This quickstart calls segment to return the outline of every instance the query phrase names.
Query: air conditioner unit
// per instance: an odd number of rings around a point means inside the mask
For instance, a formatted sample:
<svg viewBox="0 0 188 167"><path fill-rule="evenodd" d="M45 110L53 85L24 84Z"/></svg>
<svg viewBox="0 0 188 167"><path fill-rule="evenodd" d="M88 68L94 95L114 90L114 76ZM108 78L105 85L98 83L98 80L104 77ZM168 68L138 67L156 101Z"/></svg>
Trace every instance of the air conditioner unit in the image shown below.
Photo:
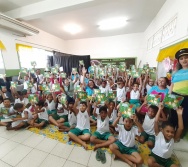
<svg viewBox="0 0 188 167"><path fill-rule="evenodd" d="M22 35L26 36L30 36L34 35L39 34L39 31L19 21L9 17L0 13L0 27L5 28L3 29L7 29L16 33L22 34Z"/></svg>

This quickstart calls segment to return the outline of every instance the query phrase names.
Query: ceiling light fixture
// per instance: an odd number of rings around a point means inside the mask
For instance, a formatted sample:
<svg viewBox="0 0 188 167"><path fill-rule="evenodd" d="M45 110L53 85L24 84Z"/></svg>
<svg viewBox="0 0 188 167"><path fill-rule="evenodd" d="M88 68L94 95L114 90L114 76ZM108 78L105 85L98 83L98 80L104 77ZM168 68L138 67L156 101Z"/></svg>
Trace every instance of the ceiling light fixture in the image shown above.
<svg viewBox="0 0 188 167"><path fill-rule="evenodd" d="M115 18L104 20L98 23L99 27L99 29L104 30L108 30L113 29L120 28L125 26L127 22L125 17L117 17L119 18Z"/></svg>
<svg viewBox="0 0 188 167"><path fill-rule="evenodd" d="M78 33L82 31L81 27L79 25L73 24L68 24L66 25L65 25L63 29L67 32L68 32L73 35Z"/></svg>

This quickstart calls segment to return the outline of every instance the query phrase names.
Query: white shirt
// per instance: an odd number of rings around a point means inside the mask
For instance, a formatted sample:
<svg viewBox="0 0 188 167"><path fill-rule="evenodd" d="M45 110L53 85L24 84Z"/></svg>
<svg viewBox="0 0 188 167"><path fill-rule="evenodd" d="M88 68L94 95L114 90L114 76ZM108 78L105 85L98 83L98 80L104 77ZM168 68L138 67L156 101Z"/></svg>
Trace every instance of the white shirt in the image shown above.
<svg viewBox="0 0 188 167"><path fill-rule="evenodd" d="M59 116L68 115L68 111L64 109L63 110L63 106L60 102L59 104L58 102L57 111L58 109L57 113ZM62 112L58 112L60 110L64 111Z"/></svg>
<svg viewBox="0 0 188 167"><path fill-rule="evenodd" d="M146 86L147 93L148 92L149 92L152 87L152 85L151 87L148 83Z"/></svg>
<svg viewBox="0 0 188 167"><path fill-rule="evenodd" d="M144 131L148 134L151 135L155 135L154 126L155 122L155 118L151 119L149 117L147 113L146 113L144 121L142 126L143 126Z"/></svg>
<svg viewBox="0 0 188 167"><path fill-rule="evenodd" d="M103 133L109 132L109 118L108 115L105 119L105 120L102 121L101 117L99 114L97 117L97 131L101 134L105 134Z"/></svg>
<svg viewBox="0 0 188 167"><path fill-rule="evenodd" d="M42 112L38 113L39 120L40 119L48 120L48 115L47 111L45 107L44 107L40 110L44 110L44 112Z"/></svg>
<svg viewBox="0 0 188 167"><path fill-rule="evenodd" d="M140 99L140 93L138 89L136 92L133 90L131 90L130 95L130 99Z"/></svg>
<svg viewBox="0 0 188 167"><path fill-rule="evenodd" d="M28 114L28 118L22 121L28 121L32 119L33 119L32 113L31 113L29 109L24 109L24 110L21 114L22 118L26 117L25 116L26 111Z"/></svg>
<svg viewBox="0 0 188 167"><path fill-rule="evenodd" d="M125 130L124 125L122 125L118 124L119 136L119 138L118 138L121 143L127 147L133 147L135 144L135 136L138 135L138 129L134 127L132 127L130 131Z"/></svg>
<svg viewBox="0 0 188 167"><path fill-rule="evenodd" d="M44 78L42 74L38 75L36 75L37 81L37 82L41 84L41 83L43 79Z"/></svg>
<svg viewBox="0 0 188 167"><path fill-rule="evenodd" d="M158 132L160 133L156 136L155 141L155 145L153 149L152 148L152 152L160 157L167 159L171 157L173 150L174 144L174 140L173 138L168 142L167 143L162 132Z"/></svg>
<svg viewBox="0 0 188 167"><path fill-rule="evenodd" d="M47 99L46 102L48 105L48 110L50 110L51 111L56 109L56 104L53 99L50 103Z"/></svg>
<svg viewBox="0 0 188 167"><path fill-rule="evenodd" d="M28 85L29 81L24 81L23 83L25 91L26 90L28 89Z"/></svg>
<svg viewBox="0 0 188 167"><path fill-rule="evenodd" d="M117 96L117 101L121 101L123 97L125 100L126 98L126 91L124 86L123 88L119 89L121 88L117 88L117 95L116 98Z"/></svg>
<svg viewBox="0 0 188 167"><path fill-rule="evenodd" d="M20 100L20 98L16 99L15 98L15 103L13 104L20 103L24 104L25 107L29 102L28 98L23 98L23 100Z"/></svg>
<svg viewBox="0 0 188 167"><path fill-rule="evenodd" d="M87 129L90 130L90 120L87 110L84 112L82 113L79 109L79 111L77 115L77 124L76 128L79 128L81 130Z"/></svg>
<svg viewBox="0 0 188 167"><path fill-rule="evenodd" d="M31 89L31 93L33 94L37 92L37 83L34 83L33 87Z"/></svg>
<svg viewBox="0 0 188 167"><path fill-rule="evenodd" d="M104 89L101 85L99 88L101 92L102 93L106 93L104 94L108 95L109 89L109 87L107 85Z"/></svg>
<svg viewBox="0 0 188 167"><path fill-rule="evenodd" d="M116 120L117 116L117 110L114 109L111 114L109 121L112 122L114 122Z"/></svg>
<svg viewBox="0 0 188 167"><path fill-rule="evenodd" d="M78 124L77 123L77 119L75 114L74 113L74 112L69 111L68 117L68 121L70 125L70 126Z"/></svg>

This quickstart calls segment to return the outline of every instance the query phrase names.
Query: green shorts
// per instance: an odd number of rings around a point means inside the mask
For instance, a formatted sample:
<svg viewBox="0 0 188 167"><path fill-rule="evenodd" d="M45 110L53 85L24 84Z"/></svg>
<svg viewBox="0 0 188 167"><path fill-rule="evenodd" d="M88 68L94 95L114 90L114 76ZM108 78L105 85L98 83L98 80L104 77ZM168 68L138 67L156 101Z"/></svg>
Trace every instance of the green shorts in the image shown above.
<svg viewBox="0 0 188 167"><path fill-rule="evenodd" d="M58 120L61 118L63 118L65 121L66 123L68 120L68 115L64 115L60 116L56 113L57 114L52 114L53 119Z"/></svg>
<svg viewBox="0 0 188 167"><path fill-rule="evenodd" d="M44 122L44 125L42 126L47 126L49 123L47 120L38 118L36 121L36 123L40 124L40 123Z"/></svg>
<svg viewBox="0 0 188 167"><path fill-rule="evenodd" d="M0 116L0 122L2 119L6 119L2 116Z"/></svg>
<svg viewBox="0 0 188 167"><path fill-rule="evenodd" d="M108 140L110 136L111 136L113 135L109 132L106 132L102 134L101 134L97 131L95 131L93 135L94 136L101 140Z"/></svg>
<svg viewBox="0 0 188 167"><path fill-rule="evenodd" d="M63 125L70 128L71 127L69 123L70 122L64 122Z"/></svg>
<svg viewBox="0 0 188 167"><path fill-rule="evenodd" d="M124 145L118 140L113 144L116 144L118 146L119 150L122 154L129 154L130 155L134 152L138 152L135 147L127 147Z"/></svg>
<svg viewBox="0 0 188 167"><path fill-rule="evenodd" d="M92 114L91 118L96 121L97 121L97 118L93 115Z"/></svg>
<svg viewBox="0 0 188 167"><path fill-rule="evenodd" d="M77 136L84 135L85 134L89 134L90 136L90 132L89 129L80 130L79 128L73 128L75 129L70 129L72 130L68 131L76 135Z"/></svg>
<svg viewBox="0 0 188 167"><path fill-rule="evenodd" d="M144 131L143 131L140 136L143 136L145 140L146 141L150 141L154 143L155 143L155 136L154 135L150 135L148 134Z"/></svg>
<svg viewBox="0 0 188 167"><path fill-rule="evenodd" d="M171 158L165 159L161 157L160 157L152 152L151 152L150 156L153 157L158 164L164 166L165 167L169 167L173 164L175 164L172 160Z"/></svg>
<svg viewBox="0 0 188 167"><path fill-rule="evenodd" d="M57 114L57 110L49 110L47 111L48 115L52 115Z"/></svg>

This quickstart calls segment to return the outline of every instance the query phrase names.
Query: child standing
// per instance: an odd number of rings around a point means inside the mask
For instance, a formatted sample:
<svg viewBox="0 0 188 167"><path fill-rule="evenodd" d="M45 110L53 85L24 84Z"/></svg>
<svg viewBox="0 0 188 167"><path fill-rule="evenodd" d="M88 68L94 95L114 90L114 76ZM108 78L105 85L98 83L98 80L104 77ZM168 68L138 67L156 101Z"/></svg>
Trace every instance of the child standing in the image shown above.
<svg viewBox="0 0 188 167"><path fill-rule="evenodd" d="M143 129L141 125L137 120L136 116L134 115L133 114L132 119L130 118L124 118L124 124L118 124L119 121L122 115L121 113L118 113L118 117L115 121L113 125L115 126L113 127L118 127L119 133L119 140L109 146L110 150L115 154L115 158L113 159L119 158L130 165L131 166L135 166L135 164L142 164L142 162L143 162L141 157L135 148L134 149L135 143L135 136L138 135L139 132L143 132ZM133 120L136 125L137 125L138 129L134 127L133 126Z"/></svg>
<svg viewBox="0 0 188 167"><path fill-rule="evenodd" d="M156 137L155 146L152 150L151 154L148 160L148 166L151 167L157 167L161 166L168 167L178 167L178 165L174 164L174 163L171 158L172 152L173 152L174 140L175 130L173 126L170 122L163 122L162 126L162 130L160 132L158 125L159 118L162 108L163 108L162 105L160 105L159 110L156 116L155 124L154 128ZM178 128L182 128L183 124L182 121L182 117L183 107L182 109L181 107L177 109L178 119L180 120L178 123Z"/></svg>
<svg viewBox="0 0 188 167"><path fill-rule="evenodd" d="M77 117L77 124L76 128L70 130L68 134L71 139L80 144L86 149L87 149L87 147L86 140L87 142L90 138L90 109L91 107L89 102L87 106L87 103L85 102L80 102L79 109L79 110L77 109L78 101L80 100L76 99L76 101L74 105L74 109Z"/></svg>
<svg viewBox="0 0 188 167"><path fill-rule="evenodd" d="M99 110L99 114L96 114L96 108L94 108L94 116L98 117L97 118L97 129L92 136L91 135L90 141L95 144L94 150L98 149L99 148L106 147L113 143L114 141L115 143L115 139L110 132L109 125L109 119L110 113L108 113L107 108L108 107L102 106Z"/></svg>

